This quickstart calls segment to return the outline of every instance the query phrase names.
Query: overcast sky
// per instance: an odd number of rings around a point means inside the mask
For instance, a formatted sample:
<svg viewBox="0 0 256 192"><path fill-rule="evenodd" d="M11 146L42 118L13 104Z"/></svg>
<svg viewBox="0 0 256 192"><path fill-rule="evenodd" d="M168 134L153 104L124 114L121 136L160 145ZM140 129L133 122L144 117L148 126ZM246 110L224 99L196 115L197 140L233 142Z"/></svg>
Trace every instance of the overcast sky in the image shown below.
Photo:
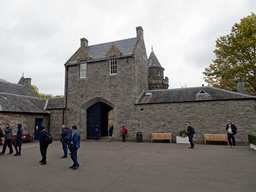
<svg viewBox="0 0 256 192"><path fill-rule="evenodd" d="M151 51L151 45L166 74L169 79L169 88L196 87L205 84L202 73L212 62L215 57L214 52L216 38L229 34L233 25L256 10L256 0L121 0L22 0L0 0L0 68L0 78L12 83L17 83L22 76L32 78L32 84L38 87L40 93L56 95L64 95L64 64L80 46L80 38L84 37L88 39L90 45L136 37L136 26L142 26L144 33L144 38L148 56Z"/></svg>

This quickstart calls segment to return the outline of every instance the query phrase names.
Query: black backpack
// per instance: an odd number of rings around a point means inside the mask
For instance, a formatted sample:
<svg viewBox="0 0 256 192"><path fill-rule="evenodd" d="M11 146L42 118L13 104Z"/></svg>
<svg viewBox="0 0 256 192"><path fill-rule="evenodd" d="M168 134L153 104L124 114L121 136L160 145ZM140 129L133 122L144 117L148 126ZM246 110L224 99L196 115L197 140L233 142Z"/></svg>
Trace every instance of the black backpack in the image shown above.
<svg viewBox="0 0 256 192"><path fill-rule="evenodd" d="M52 135L50 133L46 132L46 142L47 144L51 144L52 142Z"/></svg>

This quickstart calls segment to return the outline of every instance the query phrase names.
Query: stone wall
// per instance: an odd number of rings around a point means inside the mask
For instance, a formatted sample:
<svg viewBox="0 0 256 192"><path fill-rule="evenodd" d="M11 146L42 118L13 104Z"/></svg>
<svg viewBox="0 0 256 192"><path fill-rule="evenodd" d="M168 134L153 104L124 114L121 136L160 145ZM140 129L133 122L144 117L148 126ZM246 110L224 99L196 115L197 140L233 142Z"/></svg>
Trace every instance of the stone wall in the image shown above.
<svg viewBox="0 0 256 192"><path fill-rule="evenodd" d="M51 133L54 140L58 140L60 139L61 127L63 119L63 109L59 109L61 110L49 110L51 114L50 117L50 133Z"/></svg>
<svg viewBox="0 0 256 192"><path fill-rule="evenodd" d="M29 134L34 137L35 124L35 120L36 118L43 119L42 124L45 126L46 130L49 130L49 115L45 114L36 114L12 113L2 113L4 112L0 113L0 128L2 128L2 131L5 127L5 123L8 122L13 128L13 134L15 135L17 131L17 129L16 128L18 123L21 123L23 128L23 134Z"/></svg>
<svg viewBox="0 0 256 192"><path fill-rule="evenodd" d="M190 121L196 132L193 139L198 143L203 143L203 137L204 133L213 133L226 134L226 129L227 121L231 119L238 129L236 137L237 143L247 143L248 137L248 133L256 133L256 122L255 124L256 115L255 111L256 105L254 100L227 100L225 101L216 101L194 102L175 103L163 104L158 104L136 105L136 110L134 113L132 126L127 126L129 134L127 139L135 141L137 132L142 132L143 140L148 140L149 142L152 133L172 133L174 137L180 130L188 128L187 127L185 122Z"/></svg>

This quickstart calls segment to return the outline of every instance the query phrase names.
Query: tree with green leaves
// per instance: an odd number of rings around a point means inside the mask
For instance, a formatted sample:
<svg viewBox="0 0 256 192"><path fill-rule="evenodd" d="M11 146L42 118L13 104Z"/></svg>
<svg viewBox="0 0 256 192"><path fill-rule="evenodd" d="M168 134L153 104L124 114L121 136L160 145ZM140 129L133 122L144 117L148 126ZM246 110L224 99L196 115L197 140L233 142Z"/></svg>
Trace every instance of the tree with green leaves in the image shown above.
<svg viewBox="0 0 256 192"><path fill-rule="evenodd" d="M236 82L242 79L245 83L245 88L248 93L256 93L256 16L253 12L252 14L242 19L240 23L237 23L233 26L230 35L222 36L216 40L216 48L214 51L216 58L210 66L203 72L204 76L204 80L210 85L215 87L229 90L233 91L237 91Z"/></svg>

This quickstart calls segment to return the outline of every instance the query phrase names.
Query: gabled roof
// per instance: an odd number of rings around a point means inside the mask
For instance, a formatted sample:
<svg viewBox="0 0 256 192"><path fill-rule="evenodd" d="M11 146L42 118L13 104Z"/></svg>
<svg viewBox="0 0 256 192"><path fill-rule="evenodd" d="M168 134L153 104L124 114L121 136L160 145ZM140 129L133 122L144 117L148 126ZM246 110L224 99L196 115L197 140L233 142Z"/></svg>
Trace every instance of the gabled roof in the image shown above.
<svg viewBox="0 0 256 192"><path fill-rule="evenodd" d="M17 112L36 113L50 113L45 110L44 110L46 102L46 99L43 99L35 97L21 95L6 93L0 92L0 112Z"/></svg>
<svg viewBox="0 0 256 192"><path fill-rule="evenodd" d="M20 95L35 97L35 96L31 90L25 85L9 83L10 82L4 82L0 81L0 92L13 94Z"/></svg>
<svg viewBox="0 0 256 192"><path fill-rule="evenodd" d="M162 67L155 54L153 51L153 49L149 57L148 62L149 62L148 65L149 68L154 67L158 67L162 68Z"/></svg>
<svg viewBox="0 0 256 192"><path fill-rule="evenodd" d="M112 45L113 44L117 45L116 46L120 51L122 55L123 56L127 56L132 55L136 44L138 39L136 36L135 38L131 38L122 40L105 43L88 46L84 47L87 52L90 56L90 61L95 61L99 60L106 59L106 54ZM80 47L75 53L67 62L67 63L77 61L78 58L80 54L80 52L84 49Z"/></svg>
<svg viewBox="0 0 256 192"><path fill-rule="evenodd" d="M143 91L138 99L137 98L136 104L146 104L167 103L188 102L204 101L223 100L247 99L256 99L256 96L253 96L246 94L239 93L221 89L216 88L207 86L209 87L205 87L183 88L178 89L156 90L149 90ZM205 96L205 98L203 94L207 94Z"/></svg>

